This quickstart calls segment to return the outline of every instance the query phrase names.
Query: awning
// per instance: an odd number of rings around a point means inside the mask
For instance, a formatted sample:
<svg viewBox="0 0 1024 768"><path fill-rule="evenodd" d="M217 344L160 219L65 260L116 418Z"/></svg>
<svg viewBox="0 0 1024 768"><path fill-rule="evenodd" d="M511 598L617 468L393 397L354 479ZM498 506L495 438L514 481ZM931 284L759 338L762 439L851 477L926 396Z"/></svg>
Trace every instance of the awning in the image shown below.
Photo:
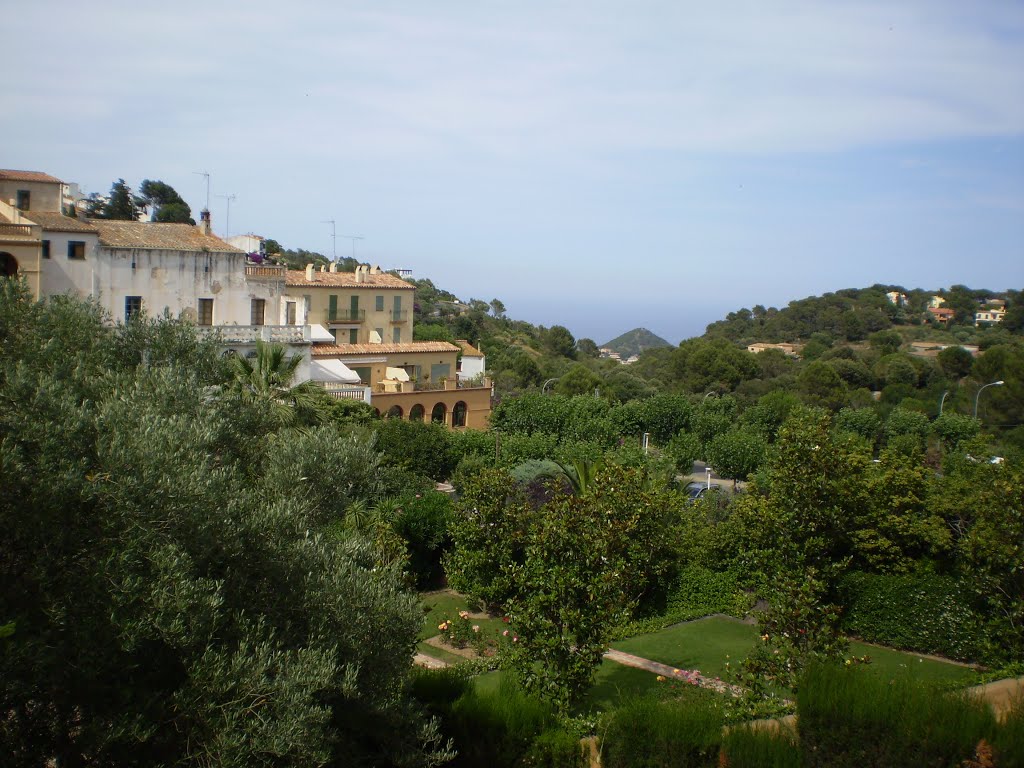
<svg viewBox="0 0 1024 768"><path fill-rule="evenodd" d="M336 343L336 339L324 326L317 324L311 324L311 341L314 343Z"/></svg>
<svg viewBox="0 0 1024 768"><path fill-rule="evenodd" d="M385 378L388 379L406 382L410 380L409 374L403 368L386 367L386 374Z"/></svg>
<svg viewBox="0 0 1024 768"><path fill-rule="evenodd" d="M360 377L339 360L335 359L313 359L310 363L311 379L318 382L360 384Z"/></svg>

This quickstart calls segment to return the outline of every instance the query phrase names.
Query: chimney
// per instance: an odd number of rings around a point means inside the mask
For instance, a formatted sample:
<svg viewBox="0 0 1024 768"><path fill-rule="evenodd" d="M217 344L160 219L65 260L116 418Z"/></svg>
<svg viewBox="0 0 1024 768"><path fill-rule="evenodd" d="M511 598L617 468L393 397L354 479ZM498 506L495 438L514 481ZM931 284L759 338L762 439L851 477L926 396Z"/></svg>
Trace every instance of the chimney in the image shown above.
<svg viewBox="0 0 1024 768"><path fill-rule="evenodd" d="M336 273L337 271L337 262L333 261L331 261L329 269L330 273Z"/></svg>
<svg viewBox="0 0 1024 768"><path fill-rule="evenodd" d="M356 283L365 283L365 274L363 265L357 265L355 275Z"/></svg>
<svg viewBox="0 0 1024 768"><path fill-rule="evenodd" d="M326 265L321 265L320 268L320 272L322 273L326 272L327 268Z"/></svg>
<svg viewBox="0 0 1024 768"><path fill-rule="evenodd" d="M200 217L199 228L202 233L206 235L211 235L212 233L211 215L209 210L203 209L200 213Z"/></svg>
<svg viewBox="0 0 1024 768"><path fill-rule="evenodd" d="M307 282L312 282L314 279L314 265L311 263L306 265L305 272L305 278Z"/></svg>

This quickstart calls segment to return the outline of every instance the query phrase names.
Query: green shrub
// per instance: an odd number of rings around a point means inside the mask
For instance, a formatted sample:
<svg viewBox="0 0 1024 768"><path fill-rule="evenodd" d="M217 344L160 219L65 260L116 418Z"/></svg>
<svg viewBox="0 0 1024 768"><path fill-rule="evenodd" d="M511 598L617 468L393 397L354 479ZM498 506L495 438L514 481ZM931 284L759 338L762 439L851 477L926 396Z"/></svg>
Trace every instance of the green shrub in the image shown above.
<svg viewBox="0 0 1024 768"><path fill-rule="evenodd" d="M514 768L531 749L538 737L552 726L555 720L551 706L528 696L507 676L503 676L497 691L483 693L471 688L455 702L445 730L453 737L458 755L451 765L466 768Z"/></svg>
<svg viewBox="0 0 1024 768"><path fill-rule="evenodd" d="M524 768L582 768L586 765L585 752L578 736L561 729L547 729L536 738L528 751L524 756L520 764Z"/></svg>
<svg viewBox="0 0 1024 768"><path fill-rule="evenodd" d="M885 575L854 572L843 578L840 591L845 611L842 629L867 641L925 653L934 653L962 660L971 660L983 644L982 624L972 609L970 592L958 581L949 577L932 574L908 575Z"/></svg>
<svg viewBox="0 0 1024 768"><path fill-rule="evenodd" d="M1024 695L1018 695L1012 704L1010 710L1001 725L993 743L996 751L997 765L1009 768L1024 768Z"/></svg>
<svg viewBox="0 0 1024 768"><path fill-rule="evenodd" d="M794 731L785 727L774 730L745 727L736 727L730 729L723 739L722 752L722 764L731 768L800 768L802 759L799 744Z"/></svg>
<svg viewBox="0 0 1024 768"><path fill-rule="evenodd" d="M410 691L413 697L420 702L433 714L443 716L450 714L453 704L471 688L471 681L467 672L459 665L435 669L428 669L420 667L413 667L410 677Z"/></svg>
<svg viewBox="0 0 1024 768"><path fill-rule="evenodd" d="M797 696L799 737L806 767L823 766L830 768L888 768L892 766L957 766L973 754L981 738L991 742L996 731L996 723L991 710L985 702L962 694L941 693L932 686L904 676L889 680L856 666L847 668L836 665L814 664L807 668Z"/></svg>
<svg viewBox="0 0 1024 768"><path fill-rule="evenodd" d="M405 540L409 557L409 567L418 588L423 589L439 584L443 577L441 558L450 545L448 527L453 515L453 506L450 497L446 494L432 490L424 493L409 493L400 499L401 510L394 523L395 530Z"/></svg>
<svg viewBox="0 0 1024 768"><path fill-rule="evenodd" d="M676 768L680 766L717 766L723 722L722 711L703 698L662 701L651 699L636 699L625 703L610 715L602 745L603 765L607 768Z"/></svg>

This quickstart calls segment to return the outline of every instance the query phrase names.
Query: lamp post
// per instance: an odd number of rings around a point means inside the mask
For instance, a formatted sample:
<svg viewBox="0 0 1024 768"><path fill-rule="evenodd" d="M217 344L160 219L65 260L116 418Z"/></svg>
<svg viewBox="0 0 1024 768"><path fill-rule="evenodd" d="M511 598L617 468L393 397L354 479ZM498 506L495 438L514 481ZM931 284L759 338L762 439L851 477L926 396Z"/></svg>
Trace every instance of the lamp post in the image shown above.
<svg viewBox="0 0 1024 768"><path fill-rule="evenodd" d="M716 394L716 392L715 391L711 391L707 393L706 393L702 399L702 404L705 402L708 397Z"/></svg>
<svg viewBox="0 0 1024 768"><path fill-rule="evenodd" d="M983 390L989 387L994 386L1000 386L1004 384L1004 380L999 380L982 386L978 391L976 395L974 407L974 418L977 418L978 414L978 408L980 396Z"/></svg>
<svg viewBox="0 0 1024 768"><path fill-rule="evenodd" d="M548 385L553 382L558 380L558 376L554 378L551 378L545 381L542 387L542 395L546 393Z"/></svg>
<svg viewBox="0 0 1024 768"><path fill-rule="evenodd" d="M940 400L940 406L938 414L939 417L942 417L944 401L949 392L948 390L944 391Z"/></svg>

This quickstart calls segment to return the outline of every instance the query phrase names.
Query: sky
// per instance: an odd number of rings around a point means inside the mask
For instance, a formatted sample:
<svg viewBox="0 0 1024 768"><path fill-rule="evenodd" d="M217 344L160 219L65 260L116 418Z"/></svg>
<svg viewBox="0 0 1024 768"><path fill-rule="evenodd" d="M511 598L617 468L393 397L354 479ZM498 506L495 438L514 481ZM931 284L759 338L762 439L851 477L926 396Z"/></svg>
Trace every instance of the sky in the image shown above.
<svg viewBox="0 0 1024 768"><path fill-rule="evenodd" d="M175 187L196 211L206 206L206 181L197 171L209 172L214 229L219 235L253 232L285 245L412 271L463 298L502 299L510 317L548 326L559 324L600 344L634 327L646 327L675 344L733 310L879 283L933 289L959 284L995 290L1024 287L1024 3L1020 0L725 0L371 1L324 0L140 3L39 0L4 14L6 59L18 63L0 83L0 167L43 171L103 194L115 179L159 179Z"/></svg>

